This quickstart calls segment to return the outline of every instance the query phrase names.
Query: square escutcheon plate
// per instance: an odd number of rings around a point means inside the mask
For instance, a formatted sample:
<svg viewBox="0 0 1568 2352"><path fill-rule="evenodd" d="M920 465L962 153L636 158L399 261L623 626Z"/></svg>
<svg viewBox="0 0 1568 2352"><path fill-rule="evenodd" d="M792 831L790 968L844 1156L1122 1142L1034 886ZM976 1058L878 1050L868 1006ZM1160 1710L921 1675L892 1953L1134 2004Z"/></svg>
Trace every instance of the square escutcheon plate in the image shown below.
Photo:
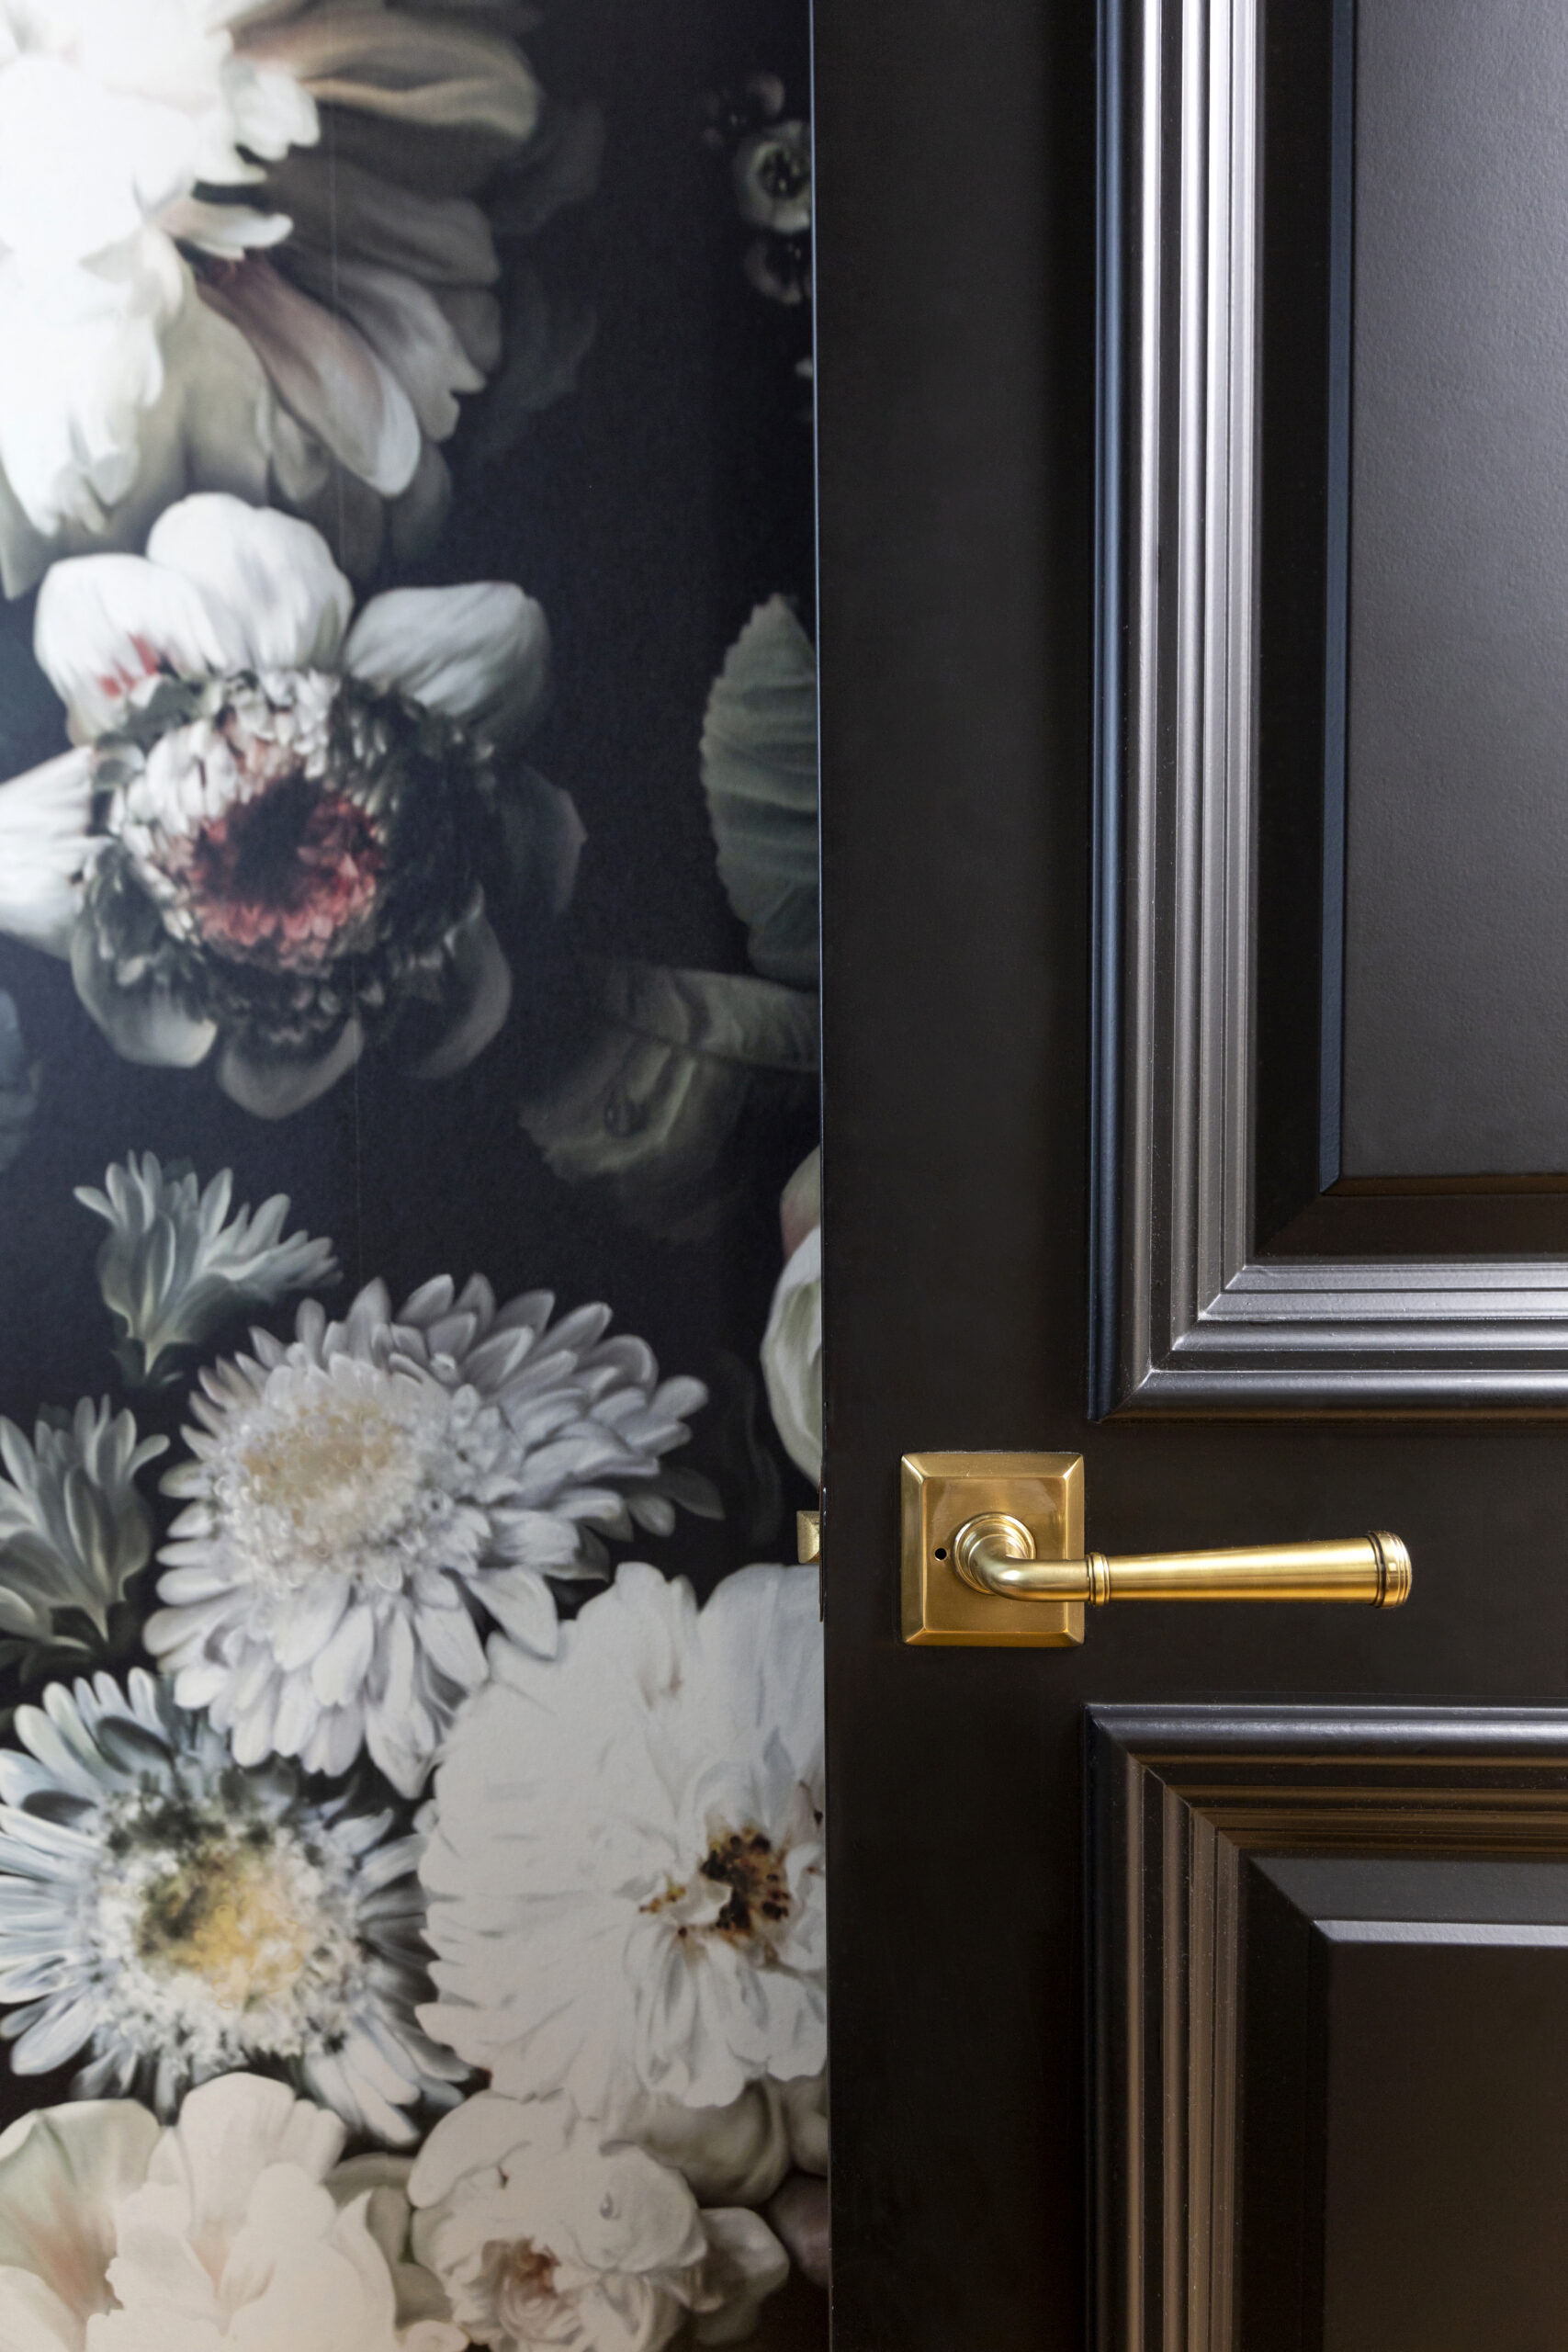
<svg viewBox="0 0 1568 2352"><path fill-rule="evenodd" d="M1083 1470L1081 1455L1061 1453L907 1453L901 1464L901 1610L904 1642L928 1645L1076 1647L1083 1639L1083 1604L1009 1599L974 1589L958 1576L953 1565L953 1538L968 1519L981 1512L1005 1511L1029 1528L1039 1559L1083 1557Z"/></svg>

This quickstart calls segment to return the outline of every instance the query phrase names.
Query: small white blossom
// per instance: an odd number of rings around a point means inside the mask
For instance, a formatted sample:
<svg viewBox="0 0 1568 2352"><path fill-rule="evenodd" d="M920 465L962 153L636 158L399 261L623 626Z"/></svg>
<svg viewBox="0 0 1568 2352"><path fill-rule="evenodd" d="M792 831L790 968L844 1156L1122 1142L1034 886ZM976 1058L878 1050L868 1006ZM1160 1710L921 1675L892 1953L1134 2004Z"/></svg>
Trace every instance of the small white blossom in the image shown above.
<svg viewBox="0 0 1568 2352"><path fill-rule="evenodd" d="M284 1237L288 1196L275 1194L254 1213L247 1204L230 1218L234 1179L224 1169L202 1191L195 1173L165 1173L156 1157L149 1153L108 1167L103 1189L78 1187L75 1197L111 1228L96 1261L101 1294L123 1333L123 1348L136 1377L150 1385L165 1376L165 1361L200 1343L234 1315L271 1306L288 1293L331 1283L340 1273L331 1243L299 1232Z"/></svg>
<svg viewBox="0 0 1568 2352"><path fill-rule="evenodd" d="M342 2123L275 2082L235 2073L191 2092L170 2130L136 2101L81 2102L27 2114L0 2138L0 2344L32 2352L463 2352L463 2332L442 2317L405 2319L407 2265L400 2277L378 2239L375 2191L361 2188L336 2162L344 2139ZM423 2301L440 2302L433 2280Z"/></svg>
<svg viewBox="0 0 1568 2352"><path fill-rule="evenodd" d="M369 1284L338 1322L307 1301L291 1346L257 1330L254 1351L202 1374L189 1453L164 1482L186 1505L175 1522L146 1645L174 1676L181 1704L208 1710L246 1766L275 1753L299 1758L310 1771L344 1772L364 1748L405 1796L416 1794L461 1702L489 1673L476 1622L488 1617L530 1651L553 1655L558 1627L547 1578L595 1577L606 1554L598 1532L629 1537L635 1524L668 1533L675 1516L661 1476L661 1456L687 1439L686 1419L706 1397L694 1379L660 1380L652 1350L631 1335L607 1336L608 1307L584 1306L552 1324L553 1296L531 1292L502 1307L479 1277L461 1292L446 1276L426 1283L395 1313L383 1283Z"/></svg>
<svg viewBox="0 0 1568 2352"><path fill-rule="evenodd" d="M760 2214L740 2209L701 2211L682 2176L633 2145L610 2145L560 2098L524 2102L485 2092L441 2120L415 2162L408 2188L413 2206L412 2245L423 2265L436 2276L470 2342L503 2352L547 2352L547 2347L571 2346L574 2352L660 2352L692 2317L697 2344L737 2343L751 2333L762 2301L785 2282L789 2258Z"/></svg>
<svg viewBox="0 0 1568 2352"><path fill-rule="evenodd" d="M700 1611L688 1585L633 1563L562 1632L558 1657L547 1665L498 1638L490 1644L491 1679L460 1713L434 1782L433 1823L422 1862L438 2000L419 2013L430 2032L491 2075L494 2088L523 2098L564 2090L580 2111L615 2127L632 2126L650 2098L722 2110L755 2081L799 2082L820 2075L826 2061L826 1942L822 1840L823 1702L816 1577L794 1568L754 1566L728 1577Z"/></svg>
<svg viewBox="0 0 1568 2352"><path fill-rule="evenodd" d="M65 1428L39 1419L31 1444L9 1420L0 1419L0 1633L36 1641L56 1638L53 1621L64 1611L79 1611L106 1635L109 1612L152 1555L152 1514L134 1483L141 1469L167 1450L165 1438L140 1439L130 1412L111 1413L109 1402L83 1399Z"/></svg>
<svg viewBox="0 0 1568 2352"><path fill-rule="evenodd" d="M409 2112L425 2101L449 2106L464 2069L423 2037L413 2013L423 1978L416 1838L398 1833L391 1811L356 1812L348 1794L310 1797L288 1764L242 1773L209 1723L185 1713L140 1668L121 1686L107 1674L47 1688L41 1706L17 1709L15 1749L0 1750L0 1999L17 2075L48 2073L91 2049L75 2087L81 2098L143 2092L167 2115L188 2085L259 2060L280 2064L350 2126L393 2143L415 2137Z"/></svg>

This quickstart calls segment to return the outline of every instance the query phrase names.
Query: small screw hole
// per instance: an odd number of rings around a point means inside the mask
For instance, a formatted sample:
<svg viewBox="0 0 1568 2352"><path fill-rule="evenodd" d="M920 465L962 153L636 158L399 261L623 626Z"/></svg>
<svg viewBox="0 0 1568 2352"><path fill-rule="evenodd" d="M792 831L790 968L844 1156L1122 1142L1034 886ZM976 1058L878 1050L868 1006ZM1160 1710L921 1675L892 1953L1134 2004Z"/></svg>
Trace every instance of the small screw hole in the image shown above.
<svg viewBox="0 0 1568 2352"><path fill-rule="evenodd" d="M947 1555L946 1546L938 1546L935 1552L935 1557L939 1560L944 1560Z"/></svg>

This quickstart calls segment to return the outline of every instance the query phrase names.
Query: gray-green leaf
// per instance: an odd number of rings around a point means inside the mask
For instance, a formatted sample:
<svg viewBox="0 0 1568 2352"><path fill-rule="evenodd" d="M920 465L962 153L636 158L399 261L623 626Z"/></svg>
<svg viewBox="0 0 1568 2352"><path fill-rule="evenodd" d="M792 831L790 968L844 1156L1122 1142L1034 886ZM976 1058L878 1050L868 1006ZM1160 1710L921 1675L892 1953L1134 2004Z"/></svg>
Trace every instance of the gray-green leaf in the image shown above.
<svg viewBox="0 0 1568 2352"><path fill-rule="evenodd" d="M716 1211L716 1173L726 1145L746 1110L763 1103L790 1115L811 1095L818 1061L817 997L750 977L619 962L604 968L599 1001L601 1025L588 1052L547 1097L524 1105L523 1122L555 1174L570 1183L603 1182L632 1221L671 1238L690 1238L704 1229Z"/></svg>
<svg viewBox="0 0 1568 2352"><path fill-rule="evenodd" d="M756 609L729 652L709 695L702 739L702 774L717 849L719 873L732 907L748 927L750 961L764 977L807 989L817 986L818 914L817 667L814 648L786 600L776 595Z"/></svg>

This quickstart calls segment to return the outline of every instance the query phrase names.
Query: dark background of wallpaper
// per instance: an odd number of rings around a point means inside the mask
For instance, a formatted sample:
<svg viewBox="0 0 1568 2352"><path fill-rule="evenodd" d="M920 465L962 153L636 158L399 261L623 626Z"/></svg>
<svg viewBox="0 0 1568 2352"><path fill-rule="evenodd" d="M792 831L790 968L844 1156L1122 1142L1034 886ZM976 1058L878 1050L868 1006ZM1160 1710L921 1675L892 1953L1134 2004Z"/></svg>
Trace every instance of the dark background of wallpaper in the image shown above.
<svg viewBox="0 0 1568 2352"><path fill-rule="evenodd" d="M0 1408L30 1430L38 1408L115 1388L108 1329L93 1272L101 1227L71 1196L132 1148L192 1162L203 1179L231 1166L240 1201L289 1193L296 1225L335 1240L349 1285L383 1275L397 1298L434 1272L487 1274L500 1295L549 1286L566 1306L600 1297L656 1349L662 1371L697 1374L716 1390L683 1460L717 1476L729 1512L722 1527L683 1517L673 1537L630 1547L706 1588L746 1558L783 1555L792 1510L809 1497L773 1436L756 1359L780 1260L777 1193L816 1136L809 1101L742 1132L742 1182L701 1239L670 1243L630 1227L605 1200L554 1179L518 1124L518 1105L564 1048L577 998L572 953L743 971L746 943L719 888L697 768L702 712L712 678L754 604L782 590L812 625L813 515L809 387L795 371L810 343L809 310L767 300L748 282L728 160L703 143L705 101L764 71L785 82L792 116L808 103L807 0L561 0L525 44L552 95L596 102L608 126L601 188L525 248L557 297L593 305L599 324L574 392L537 417L502 462L478 461L479 403L449 447L457 506L433 560L399 579L514 578L543 601L556 639L556 701L527 756L575 798L590 836L570 919L532 971L516 965L518 1000L503 1036L458 1079L423 1088L370 1057L321 1102L276 1125L255 1120L221 1098L210 1075L143 1071L118 1059L76 1002L64 966L0 940L0 983L16 996L28 1048L45 1063L42 1102L24 1153L0 1182ZM59 706L30 659L31 598L0 615L0 773L10 775L64 746ZM130 1398L142 1427L178 1427L181 1393L163 1401Z"/></svg>
<svg viewBox="0 0 1568 2352"><path fill-rule="evenodd" d="M809 90L807 0L561 0L525 44L551 94L597 103L608 126L601 188L525 249L557 296L593 305L598 329L574 392L540 416L501 464L477 462L480 402L447 448L457 482L455 513L433 560L400 580L517 579L545 605L556 643L556 700L527 757L574 797L590 835L570 917L532 970L514 960L518 1001L500 1039L457 1080L422 1087L372 1057L315 1106L274 1125L229 1104L209 1075L141 1070L117 1058L77 1002L64 966L0 939L0 984L16 997L28 1050L44 1063L42 1099L24 1152L0 1181L0 1409L30 1430L39 1408L120 1390L93 1264L103 1228L71 1195L131 1149L193 1163L203 1181L230 1166L241 1202L288 1192L295 1226L333 1238L346 1272L334 1298L378 1274L398 1298L432 1274L483 1272L500 1295L552 1287L563 1308L597 1298L655 1348L663 1373L695 1373L715 1390L682 1460L716 1478L728 1509L722 1524L682 1516L672 1537L616 1547L692 1577L700 1593L749 1558L788 1557L793 1510L812 1498L773 1432L756 1359L782 1258L777 1195L816 1138L816 1106L799 1089L784 1114L752 1120L739 1135L739 1180L700 1239L662 1241L629 1225L606 1199L552 1177L519 1123L519 1105L568 1047L581 997L573 959L605 955L742 973L746 942L718 884L697 764L704 703L727 650L758 601L783 591L812 628L814 528L809 387L795 371L810 346L810 310L770 301L750 285L728 162L703 143L705 101L764 71L786 83L789 114L805 113ZM32 598L0 611L0 776L64 748L60 706L31 660ZM756 2352L807 2352L826 2342L826 2299L797 2276L766 2310ZM68 2096L72 2072L19 2081L0 2063L0 2120ZM142 1429L178 1431L184 1388L127 1397ZM0 1688L0 1722L29 1688L13 1675ZM134 1627L124 1624L117 1667L134 1659ZM279 1331L293 1322L292 1298L266 1318ZM243 1340L243 1325L213 1340L208 1355Z"/></svg>

